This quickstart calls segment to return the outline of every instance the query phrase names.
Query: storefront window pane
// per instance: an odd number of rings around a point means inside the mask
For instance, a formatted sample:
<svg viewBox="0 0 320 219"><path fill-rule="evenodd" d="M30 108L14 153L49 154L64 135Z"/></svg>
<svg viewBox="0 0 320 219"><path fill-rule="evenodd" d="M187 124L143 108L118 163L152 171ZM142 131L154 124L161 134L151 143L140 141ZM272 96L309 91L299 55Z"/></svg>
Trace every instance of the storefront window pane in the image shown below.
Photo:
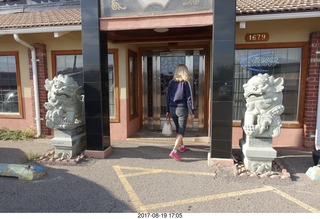
<svg viewBox="0 0 320 219"><path fill-rule="evenodd" d="M116 104L115 99L115 85L114 87L115 82L114 78L115 78L114 72L115 67L114 60L114 54L108 54L108 65L109 89L109 110L110 118L115 118L116 109L115 104Z"/></svg>
<svg viewBox="0 0 320 219"><path fill-rule="evenodd" d="M128 86L129 91L129 95L130 113L130 119L133 119L137 117L138 115L138 83L137 58L137 53L133 51L129 50L128 53L128 59L129 63L128 64L128 72L129 88Z"/></svg>
<svg viewBox="0 0 320 219"><path fill-rule="evenodd" d="M6 114L19 113L19 108L18 87L17 78L16 63L16 59L14 55L1 55L0 53L0 113L2 114Z"/></svg>
<svg viewBox="0 0 320 219"><path fill-rule="evenodd" d="M79 86L83 86L83 61L82 55L70 54L72 55L57 55L56 58L56 63L57 75L59 74L68 75L74 79L77 83Z"/></svg>
<svg viewBox="0 0 320 219"><path fill-rule="evenodd" d="M234 98L234 102L233 119L238 121L244 118L244 114L246 109L246 102L243 95L243 85L252 77L260 73L267 73L277 78L282 76L284 80L283 103L285 110L281 117L282 121L287 122L298 122L299 100L301 72L301 66L302 48L275 48L273 49L256 49L236 50L235 57L235 75Z"/></svg>
<svg viewBox="0 0 320 219"><path fill-rule="evenodd" d="M80 54L73 54L69 51L60 51L55 53L55 61L56 75L61 74L68 75L72 77L76 81L79 86L83 86L83 56ZM116 103L117 99L115 91L115 58L113 53L108 53L108 65L109 87L109 101L109 107L110 121L114 121L116 117L117 112ZM81 53L81 51L78 52Z"/></svg>

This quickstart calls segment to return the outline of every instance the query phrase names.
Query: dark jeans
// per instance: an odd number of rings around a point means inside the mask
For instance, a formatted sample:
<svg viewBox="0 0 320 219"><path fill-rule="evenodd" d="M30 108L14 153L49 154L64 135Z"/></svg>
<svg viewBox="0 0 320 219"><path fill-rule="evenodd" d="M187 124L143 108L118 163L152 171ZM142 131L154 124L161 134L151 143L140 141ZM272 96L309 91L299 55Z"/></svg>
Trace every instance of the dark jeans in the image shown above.
<svg viewBox="0 0 320 219"><path fill-rule="evenodd" d="M184 136L185 131L187 123L188 113L188 108L186 107L170 107L170 115L175 124L176 128L176 133L181 135Z"/></svg>
<svg viewBox="0 0 320 219"><path fill-rule="evenodd" d="M314 151L313 152L313 159L314 165L316 165L320 164L320 150L316 150Z"/></svg>

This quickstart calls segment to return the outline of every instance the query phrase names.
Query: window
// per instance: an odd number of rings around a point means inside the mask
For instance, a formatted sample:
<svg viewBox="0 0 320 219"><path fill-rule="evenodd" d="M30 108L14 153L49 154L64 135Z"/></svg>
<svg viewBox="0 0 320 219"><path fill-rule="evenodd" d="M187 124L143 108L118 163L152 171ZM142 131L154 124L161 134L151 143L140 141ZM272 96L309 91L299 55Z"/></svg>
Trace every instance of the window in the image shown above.
<svg viewBox="0 0 320 219"><path fill-rule="evenodd" d="M285 109L284 113L280 116L283 123L288 125L301 124L301 106L302 98L301 85L305 82L303 78L304 73L303 68L305 64L303 61L303 54L305 49L303 45L299 47L283 48L263 48L237 49L235 52L235 70L233 115L233 119L236 121L243 119L246 108L246 102L243 96L243 86L250 78L259 73L268 73L276 78L281 77L284 79L283 102Z"/></svg>
<svg viewBox="0 0 320 219"><path fill-rule="evenodd" d="M83 86L83 62L82 51L78 50L72 51L52 51L53 69L53 77L59 74L67 74L73 78L77 82L79 86ZM108 54L108 58L109 86L109 104L110 122L119 122L119 107L118 84L118 54L117 50L109 50Z"/></svg>
<svg viewBox="0 0 320 219"><path fill-rule="evenodd" d="M137 53L133 51L129 50L128 51L128 82L129 102L129 115L130 119L136 118L138 115L138 101L139 103L138 96L138 78L137 59Z"/></svg>
<svg viewBox="0 0 320 219"><path fill-rule="evenodd" d="M110 117L110 121L113 122L120 122L119 115L119 98L118 75L118 50L114 49L110 49L108 52L108 58L109 88L109 104L110 108L109 109Z"/></svg>
<svg viewBox="0 0 320 219"><path fill-rule="evenodd" d="M67 75L71 77L76 81L79 86L83 86L83 62L82 51L76 50L78 51L53 51L53 58L52 56L53 64L53 77L60 74Z"/></svg>
<svg viewBox="0 0 320 219"><path fill-rule="evenodd" d="M19 61L17 52L9 52L5 53L1 52L0 55L0 117L13 117L22 118L22 101L20 83Z"/></svg>

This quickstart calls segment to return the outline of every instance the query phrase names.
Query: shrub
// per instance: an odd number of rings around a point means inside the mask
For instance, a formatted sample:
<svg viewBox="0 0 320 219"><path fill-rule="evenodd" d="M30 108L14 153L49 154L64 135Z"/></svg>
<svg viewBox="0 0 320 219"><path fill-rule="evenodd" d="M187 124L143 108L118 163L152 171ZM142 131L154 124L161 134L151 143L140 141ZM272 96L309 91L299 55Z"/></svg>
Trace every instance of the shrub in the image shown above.
<svg viewBox="0 0 320 219"><path fill-rule="evenodd" d="M15 141L20 140L33 139L35 135L35 134L34 130L30 129L29 129L25 131L17 130L13 130L3 129L1 130L0 131L0 140L11 140Z"/></svg>

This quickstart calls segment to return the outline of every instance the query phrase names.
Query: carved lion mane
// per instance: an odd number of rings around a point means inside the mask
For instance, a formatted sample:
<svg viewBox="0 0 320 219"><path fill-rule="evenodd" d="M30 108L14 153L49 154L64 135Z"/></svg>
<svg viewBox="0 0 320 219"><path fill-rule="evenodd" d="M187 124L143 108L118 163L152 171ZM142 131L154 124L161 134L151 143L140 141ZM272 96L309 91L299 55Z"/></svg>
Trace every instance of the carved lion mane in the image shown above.
<svg viewBox="0 0 320 219"><path fill-rule="evenodd" d="M284 80L280 77L274 80L274 77L267 74L259 74L252 77L247 83L243 85L244 91L244 96L246 100L247 104L246 103L247 108L244 119L244 130L247 135L254 137L260 136L263 137L277 137L280 133L281 122L280 115L284 112L284 107L282 104L283 96L282 91L284 87L283 86Z"/></svg>
<svg viewBox="0 0 320 219"><path fill-rule="evenodd" d="M44 105L45 109L47 109L46 118L46 126L50 128L70 129L79 124L83 124L83 95L81 95L82 89L73 79L67 75L60 74L52 80L46 79L44 87L48 92L48 101Z"/></svg>

